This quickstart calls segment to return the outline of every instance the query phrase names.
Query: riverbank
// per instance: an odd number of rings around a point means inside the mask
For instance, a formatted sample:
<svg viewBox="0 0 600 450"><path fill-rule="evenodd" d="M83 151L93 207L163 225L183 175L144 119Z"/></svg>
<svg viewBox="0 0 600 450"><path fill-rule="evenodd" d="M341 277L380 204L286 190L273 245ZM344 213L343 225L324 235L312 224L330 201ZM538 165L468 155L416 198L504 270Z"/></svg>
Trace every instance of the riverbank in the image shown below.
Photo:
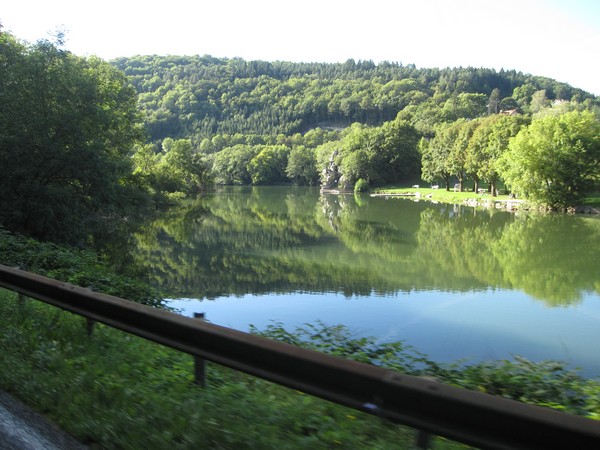
<svg viewBox="0 0 600 450"><path fill-rule="evenodd" d="M442 203L455 204L460 204L468 206L490 208L511 211L550 211L546 208L542 208L523 199L512 198L508 195L491 196L489 193L485 192L476 193L471 191L459 192L428 188L423 188L413 187L411 188L382 188L373 190L370 195L371 197L400 198L411 198L417 200L425 200ZM600 215L600 205L595 203L581 205L564 209L562 212L577 214Z"/></svg>

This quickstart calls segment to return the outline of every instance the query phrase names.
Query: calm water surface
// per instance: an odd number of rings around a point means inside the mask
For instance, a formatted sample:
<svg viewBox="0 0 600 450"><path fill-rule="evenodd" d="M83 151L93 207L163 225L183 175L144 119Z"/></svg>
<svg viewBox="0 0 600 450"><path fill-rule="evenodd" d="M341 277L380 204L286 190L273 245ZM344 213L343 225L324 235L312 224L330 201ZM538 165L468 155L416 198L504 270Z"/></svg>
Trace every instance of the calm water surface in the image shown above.
<svg viewBox="0 0 600 450"><path fill-rule="evenodd" d="M437 361L505 359L517 354L533 360L551 359L564 361L588 376L600 376L600 357L597 348L600 338L600 219L557 215L517 214L399 199L325 195L312 188L226 188L173 211L147 227L138 237L137 263L146 266L156 282L172 299L170 304L186 315L204 311L211 322L245 331L251 323L260 329L279 321L289 329L319 320L330 325L344 324L357 335L375 336L386 341L402 340Z"/></svg>

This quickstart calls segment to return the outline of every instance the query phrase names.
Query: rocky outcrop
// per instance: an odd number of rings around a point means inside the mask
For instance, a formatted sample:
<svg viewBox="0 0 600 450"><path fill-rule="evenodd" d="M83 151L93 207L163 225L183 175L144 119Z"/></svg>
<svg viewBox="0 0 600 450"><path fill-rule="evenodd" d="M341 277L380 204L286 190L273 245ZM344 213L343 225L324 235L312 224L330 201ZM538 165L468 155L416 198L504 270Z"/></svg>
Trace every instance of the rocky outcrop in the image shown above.
<svg viewBox="0 0 600 450"><path fill-rule="evenodd" d="M332 190L351 191L353 188L353 184L351 183L342 175L336 162L336 158L338 154L337 150L332 153L326 166L321 173L321 190Z"/></svg>
<svg viewBox="0 0 600 450"><path fill-rule="evenodd" d="M329 162L323 170L321 176L321 189L333 189L338 188L338 184L341 176L339 169L336 163L335 159L338 153L336 149L329 158Z"/></svg>

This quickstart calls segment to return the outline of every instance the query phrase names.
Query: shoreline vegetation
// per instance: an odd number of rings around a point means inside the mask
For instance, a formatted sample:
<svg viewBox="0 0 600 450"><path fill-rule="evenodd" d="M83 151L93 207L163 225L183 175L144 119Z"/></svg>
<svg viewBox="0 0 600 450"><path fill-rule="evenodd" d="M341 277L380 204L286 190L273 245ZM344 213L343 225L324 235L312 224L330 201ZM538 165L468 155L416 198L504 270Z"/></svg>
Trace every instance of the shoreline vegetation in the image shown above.
<svg viewBox="0 0 600 450"><path fill-rule="evenodd" d="M485 191L477 193L472 191L466 191L460 192L451 190L415 187L389 187L374 189L368 194L373 197L395 198L393 197L407 198L411 199L470 206L500 209L510 211L555 211L568 213L587 214L591 214L596 215L600 214L600 199L593 197L587 197L581 205L565 208L556 208L552 209L545 206L537 205L525 199L515 198L505 194L500 194L496 196L492 196L489 192Z"/></svg>
<svg viewBox="0 0 600 450"><path fill-rule="evenodd" d="M411 199L415 201L430 201L436 203L441 203L498 209L516 212L518 211L558 212L574 214L600 215L600 194L585 198L581 205L563 208L550 208L544 205L537 205L525 199L518 199L506 194L500 194L493 196L487 191L476 193L472 191L466 191L461 192L454 190L447 191L439 188L401 187L391 186L374 188L364 194L371 197L398 198ZM320 193L331 194L354 194L353 190L327 189L322 188Z"/></svg>
<svg viewBox="0 0 600 450"><path fill-rule="evenodd" d="M201 389L193 384L193 357L101 325L96 327L92 336L88 336L83 318L34 300L19 301L15 293L0 289L0 388L23 400L81 441L95 448L257 448L410 448L414 442L414 430L209 363L207 388ZM559 361L534 362L515 356L513 360L470 363L439 364L402 342L383 343L368 337L356 338L347 327L316 322L289 331L280 324L271 325L262 330L251 327L252 333L417 376L432 376L450 385L506 397L595 419L600 419L600 378L588 379ZM86 279L95 272L101 280L121 280L110 293L127 298L136 295L140 302L155 297L151 288L135 279L115 275L100 261L85 253L16 236L4 231L0 234L2 262L71 281ZM437 437L434 446L439 449L457 449L465 446ZM112 283L95 286L102 292Z"/></svg>

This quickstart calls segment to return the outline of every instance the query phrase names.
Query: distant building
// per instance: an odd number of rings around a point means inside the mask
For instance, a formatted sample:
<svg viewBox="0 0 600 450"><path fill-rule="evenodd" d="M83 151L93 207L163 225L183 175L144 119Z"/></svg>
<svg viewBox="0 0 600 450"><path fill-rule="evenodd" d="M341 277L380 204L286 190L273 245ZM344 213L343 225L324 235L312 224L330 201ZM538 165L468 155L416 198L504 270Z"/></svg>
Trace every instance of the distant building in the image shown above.
<svg viewBox="0 0 600 450"><path fill-rule="evenodd" d="M515 116L520 114L517 109L511 109L507 110L502 110L501 109L500 114L510 116Z"/></svg>

